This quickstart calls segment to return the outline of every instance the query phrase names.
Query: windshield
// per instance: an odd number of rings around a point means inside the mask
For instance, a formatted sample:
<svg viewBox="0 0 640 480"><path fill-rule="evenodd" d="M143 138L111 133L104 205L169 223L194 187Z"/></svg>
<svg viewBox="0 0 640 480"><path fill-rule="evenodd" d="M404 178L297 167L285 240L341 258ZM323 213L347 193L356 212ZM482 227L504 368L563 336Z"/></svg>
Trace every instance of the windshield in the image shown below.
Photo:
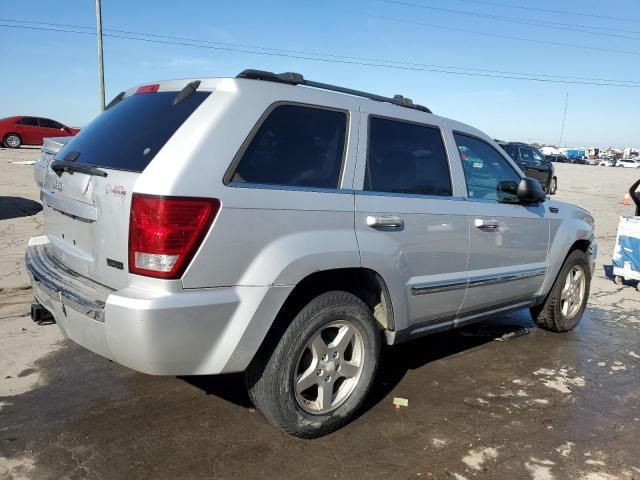
<svg viewBox="0 0 640 480"><path fill-rule="evenodd" d="M210 92L196 92L173 106L173 101L178 92L161 92L130 95L97 117L56 155L55 160L65 160L71 153L75 158L74 162L112 169L142 172L173 134L207 97Z"/></svg>

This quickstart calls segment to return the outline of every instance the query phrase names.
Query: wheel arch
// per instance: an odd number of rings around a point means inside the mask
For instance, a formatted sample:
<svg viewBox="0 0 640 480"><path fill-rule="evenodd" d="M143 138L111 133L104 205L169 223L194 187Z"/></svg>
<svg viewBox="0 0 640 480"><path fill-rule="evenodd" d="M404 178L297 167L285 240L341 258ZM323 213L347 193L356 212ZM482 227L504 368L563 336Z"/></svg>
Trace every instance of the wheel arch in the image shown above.
<svg viewBox="0 0 640 480"><path fill-rule="evenodd" d="M385 281L378 273L371 269L359 267L353 268L343 268L318 271L309 274L300 281L289 295L278 313L278 317L294 315L312 299L321 294L334 290L346 291L353 294L362 300L370 307L379 326L384 329L393 329L395 325L393 317L393 308L389 291Z"/></svg>
<svg viewBox="0 0 640 480"><path fill-rule="evenodd" d="M3 144L4 146L4 142L8 136L12 135L16 135L20 140L21 144L25 144L24 143L22 136L18 133L17 132L9 131L10 132L6 132L2 138Z"/></svg>
<svg viewBox="0 0 640 480"><path fill-rule="evenodd" d="M573 251L580 250L589 256L589 264L592 265L591 257L593 256L592 248L594 244L594 239L580 238L581 239L574 240L566 250L562 257L562 261L554 263L552 267L551 263L541 291L541 294L535 304L538 305L542 304L546 299L550 292L560 272L568 257Z"/></svg>
<svg viewBox="0 0 640 480"><path fill-rule="evenodd" d="M359 298L370 308L380 330L393 330L395 326L392 301L386 282L378 273L370 269L360 267L319 270L309 274L300 281L288 295L267 331L253 359L258 360L271 352L294 317L307 303L317 296L330 291L340 290L351 293Z"/></svg>

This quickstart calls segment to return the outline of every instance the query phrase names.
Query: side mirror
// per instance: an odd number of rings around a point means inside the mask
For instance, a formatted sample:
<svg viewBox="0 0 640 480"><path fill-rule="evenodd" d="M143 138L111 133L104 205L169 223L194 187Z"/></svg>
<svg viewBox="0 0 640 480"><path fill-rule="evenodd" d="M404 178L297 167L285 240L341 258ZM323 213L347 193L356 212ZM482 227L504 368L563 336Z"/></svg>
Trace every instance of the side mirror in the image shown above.
<svg viewBox="0 0 640 480"><path fill-rule="evenodd" d="M526 177L521 179L517 189L517 197L520 203L527 204L544 202L546 199L546 195L539 182L535 179L528 177Z"/></svg>

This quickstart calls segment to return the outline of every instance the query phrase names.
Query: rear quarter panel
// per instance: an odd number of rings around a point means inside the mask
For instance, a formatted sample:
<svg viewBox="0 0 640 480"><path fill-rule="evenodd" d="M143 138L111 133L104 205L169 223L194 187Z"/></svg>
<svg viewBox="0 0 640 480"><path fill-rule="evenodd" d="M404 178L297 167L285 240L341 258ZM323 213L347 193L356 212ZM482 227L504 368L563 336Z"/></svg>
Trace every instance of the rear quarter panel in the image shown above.
<svg viewBox="0 0 640 480"><path fill-rule="evenodd" d="M211 197L220 199L222 207L209 233L183 276L182 283L185 288L195 288L240 285L248 286L293 285L317 270L361 266L354 229L352 184L358 131L358 102L353 98L307 88L300 88L253 80L221 79L209 97L180 128L140 176L133 191L151 194ZM334 190L304 189L259 186L255 187L224 185L225 173L257 122L271 105L284 100L293 103L331 107L347 111L349 116L346 153L339 187Z"/></svg>

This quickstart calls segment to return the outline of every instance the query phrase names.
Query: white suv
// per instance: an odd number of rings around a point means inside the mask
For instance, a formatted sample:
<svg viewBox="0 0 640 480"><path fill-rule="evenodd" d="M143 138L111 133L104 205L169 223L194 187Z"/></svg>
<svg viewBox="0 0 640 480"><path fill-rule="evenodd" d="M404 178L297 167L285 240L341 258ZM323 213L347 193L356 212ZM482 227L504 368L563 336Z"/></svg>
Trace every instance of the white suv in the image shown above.
<svg viewBox="0 0 640 480"><path fill-rule="evenodd" d="M639 162L635 159L622 159L618 160L617 165L618 167L631 168L640 168L640 162Z"/></svg>
<svg viewBox="0 0 640 480"><path fill-rule="evenodd" d="M388 98L310 81L297 74L244 71L238 78L168 81L136 87L118 95L106 110L64 147L48 166L41 191L46 235L30 239L26 260L38 304L33 305L34 320L52 314L64 334L88 349L143 373L169 375L203 375L246 371L250 397L269 421L296 436L311 437L327 434L351 419L373 383L382 343L395 344L521 308L530 308L538 325L554 331L568 331L578 323L586 305L596 252L592 216L580 208L547 199L537 181L528 178L491 138L472 127L436 115L403 97Z"/></svg>

